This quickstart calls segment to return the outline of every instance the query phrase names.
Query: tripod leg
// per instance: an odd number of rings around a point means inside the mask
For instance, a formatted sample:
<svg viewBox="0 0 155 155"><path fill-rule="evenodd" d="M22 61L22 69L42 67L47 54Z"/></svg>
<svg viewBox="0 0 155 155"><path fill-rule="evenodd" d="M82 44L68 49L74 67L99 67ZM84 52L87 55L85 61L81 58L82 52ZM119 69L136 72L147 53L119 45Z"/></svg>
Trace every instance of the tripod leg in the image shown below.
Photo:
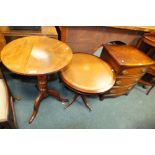
<svg viewBox="0 0 155 155"><path fill-rule="evenodd" d="M65 105L64 109L65 107L65 109L72 105L73 103L79 96L78 94L75 94L73 98L72 102L69 103Z"/></svg>
<svg viewBox="0 0 155 155"><path fill-rule="evenodd" d="M34 105L34 109L32 115L29 120L29 124L31 124L35 117L36 117L40 103L40 102L43 98L43 94L41 93L39 93L39 94L35 101Z"/></svg>
<svg viewBox="0 0 155 155"><path fill-rule="evenodd" d="M81 96L81 97L86 107L91 111L92 111L92 109L88 103L87 102L86 96L82 95Z"/></svg>
<svg viewBox="0 0 155 155"><path fill-rule="evenodd" d="M69 102L68 99L62 98L58 92L55 90L51 89L49 90L48 91L48 95L49 95L53 97L62 102Z"/></svg>

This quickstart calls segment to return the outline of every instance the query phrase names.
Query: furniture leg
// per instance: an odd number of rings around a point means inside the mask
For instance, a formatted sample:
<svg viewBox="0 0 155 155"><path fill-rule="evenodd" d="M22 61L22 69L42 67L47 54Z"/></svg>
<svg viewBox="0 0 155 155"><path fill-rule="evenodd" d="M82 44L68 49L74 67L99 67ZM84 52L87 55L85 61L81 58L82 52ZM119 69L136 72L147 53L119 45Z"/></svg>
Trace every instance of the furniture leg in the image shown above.
<svg viewBox="0 0 155 155"><path fill-rule="evenodd" d="M12 95L10 101L10 102L12 113L13 117L12 115L13 119L12 122L13 120L13 126L16 130L17 126L17 124L16 117L14 109L14 103Z"/></svg>
<svg viewBox="0 0 155 155"><path fill-rule="evenodd" d="M86 97L87 96L81 95L80 95L85 105L89 110L90 111L92 111L92 109L88 103Z"/></svg>
<svg viewBox="0 0 155 155"><path fill-rule="evenodd" d="M105 100L104 99L104 95L99 95L100 102L101 101Z"/></svg>
<svg viewBox="0 0 155 155"><path fill-rule="evenodd" d="M48 90L48 96L51 96L62 102L69 102L68 99L62 98L58 92L55 90L52 89Z"/></svg>
<svg viewBox="0 0 155 155"><path fill-rule="evenodd" d="M67 108L72 105L75 100L76 102L76 99L80 96L77 94L75 94L72 101L70 103L66 104L64 108L66 109Z"/></svg>
<svg viewBox="0 0 155 155"><path fill-rule="evenodd" d="M43 94L41 93L39 93L39 94L35 101L34 105L34 109L32 114L29 120L29 123L30 125L36 116L39 108L40 103L43 98Z"/></svg>
<svg viewBox="0 0 155 155"><path fill-rule="evenodd" d="M32 122L36 116L38 111L41 100L45 99L47 96L51 96L57 99L62 102L68 102L68 100L61 97L59 93L55 90L48 90L47 83L47 76L45 75L40 75L42 76L38 76L38 83L37 87L39 92L39 94L35 101L34 105L34 109L32 114L29 120L29 124L32 123Z"/></svg>
<svg viewBox="0 0 155 155"><path fill-rule="evenodd" d="M32 123L32 122L36 116L38 111L41 100L47 97L47 76L45 75L40 75L42 76L38 76L38 84L39 94L36 99L34 105L34 109L32 114L29 120L29 124Z"/></svg>
<svg viewBox="0 0 155 155"><path fill-rule="evenodd" d="M146 94L147 96L153 88L155 86L151 86L151 87Z"/></svg>

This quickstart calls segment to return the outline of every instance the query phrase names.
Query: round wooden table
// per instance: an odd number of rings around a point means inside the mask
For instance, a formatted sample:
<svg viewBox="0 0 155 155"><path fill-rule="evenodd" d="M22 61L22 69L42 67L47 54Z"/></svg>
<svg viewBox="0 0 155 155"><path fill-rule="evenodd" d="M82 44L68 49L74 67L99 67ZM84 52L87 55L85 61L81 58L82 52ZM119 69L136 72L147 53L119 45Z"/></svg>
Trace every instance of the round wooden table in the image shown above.
<svg viewBox="0 0 155 155"><path fill-rule="evenodd" d="M40 101L50 95L54 97L60 101L66 102L67 100L62 98L57 91L52 89L49 90L47 86L47 74L49 74L57 72L64 67L71 61L72 57L72 51L69 46L62 42L52 38L35 36L30 36L32 37L26 37L15 40L6 45L1 52L1 58L4 65L11 71L18 74L30 76L37 76L38 80L38 84L39 94L35 101L34 105L34 109L31 117L29 121L29 123L33 123L32 122L36 116L39 107Z"/></svg>
<svg viewBox="0 0 155 155"><path fill-rule="evenodd" d="M61 78L64 83L70 88L76 92L76 94L74 97L72 102L66 105L66 108L72 104L77 98L78 96L82 96L81 97L84 102L86 106L89 110L92 110L88 103L87 103L85 95L87 94L89 95L98 94L102 94L107 91L114 85L115 81L115 76L114 72L110 66L105 62L99 58L93 55L88 54L84 53L75 53L70 63L66 67L61 70Z"/></svg>

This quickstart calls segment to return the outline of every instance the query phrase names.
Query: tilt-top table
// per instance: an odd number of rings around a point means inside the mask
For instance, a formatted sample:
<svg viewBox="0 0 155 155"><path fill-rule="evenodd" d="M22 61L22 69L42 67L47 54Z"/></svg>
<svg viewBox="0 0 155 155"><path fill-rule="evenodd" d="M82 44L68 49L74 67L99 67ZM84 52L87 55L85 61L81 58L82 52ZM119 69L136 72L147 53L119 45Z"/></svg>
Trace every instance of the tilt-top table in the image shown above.
<svg viewBox="0 0 155 155"><path fill-rule="evenodd" d="M61 72L60 76L62 80L68 88L69 88L75 92L75 96L73 98L72 102L68 103L65 107L66 108L73 104L74 101L79 97L81 97L86 107L91 111L92 109L88 103L86 99L86 95L99 95L104 93L110 89L114 85L115 81L115 74L112 68L105 62L96 56L90 54L82 53L74 53L71 62L66 67L61 70Z"/></svg>
<svg viewBox="0 0 155 155"><path fill-rule="evenodd" d="M52 96L60 101L65 102L67 102L67 99L63 99L56 90L50 89L48 89L47 84L47 75L53 73L57 72L67 65L71 60L72 58L72 51L69 46L62 42L52 38L35 36L30 36L32 37L26 37L15 40L6 45L1 52L1 59L4 65L11 71L18 74L22 75L33 76L37 76L39 93L35 101L34 105L34 109L31 117L29 121L29 123L33 123L32 122L36 116L39 107L40 101L44 99L48 96Z"/></svg>

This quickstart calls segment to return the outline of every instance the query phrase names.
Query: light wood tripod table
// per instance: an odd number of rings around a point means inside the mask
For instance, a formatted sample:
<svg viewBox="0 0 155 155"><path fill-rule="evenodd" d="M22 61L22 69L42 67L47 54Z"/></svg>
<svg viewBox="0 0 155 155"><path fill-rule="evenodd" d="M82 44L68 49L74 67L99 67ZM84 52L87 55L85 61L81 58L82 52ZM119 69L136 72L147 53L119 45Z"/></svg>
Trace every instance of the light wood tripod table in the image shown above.
<svg viewBox="0 0 155 155"><path fill-rule="evenodd" d="M61 70L61 72L60 76L65 85L73 91L75 92L75 94L71 102L67 104L66 104L65 108L66 108L72 105L75 100L79 97L81 97L86 107L91 111L92 109L90 105L88 103L86 97L88 95L100 95L111 89L115 82L115 74L112 68L105 62L99 58L93 55L85 53L74 53L71 62L66 67Z"/></svg>
<svg viewBox="0 0 155 155"><path fill-rule="evenodd" d="M67 102L67 99L63 99L56 90L50 89L48 89L47 84L47 75L53 73L57 72L67 65L71 60L72 58L72 51L69 46L62 42L52 38L35 36L30 36L32 37L26 37L18 39L15 40L6 45L1 52L1 58L3 63L9 70L13 72L21 75L32 76L37 76L38 82L38 87L39 93L34 103L34 109L32 115L29 120L29 123L32 123L37 114L38 110L41 100L45 99L48 96L52 96L60 101Z"/></svg>

